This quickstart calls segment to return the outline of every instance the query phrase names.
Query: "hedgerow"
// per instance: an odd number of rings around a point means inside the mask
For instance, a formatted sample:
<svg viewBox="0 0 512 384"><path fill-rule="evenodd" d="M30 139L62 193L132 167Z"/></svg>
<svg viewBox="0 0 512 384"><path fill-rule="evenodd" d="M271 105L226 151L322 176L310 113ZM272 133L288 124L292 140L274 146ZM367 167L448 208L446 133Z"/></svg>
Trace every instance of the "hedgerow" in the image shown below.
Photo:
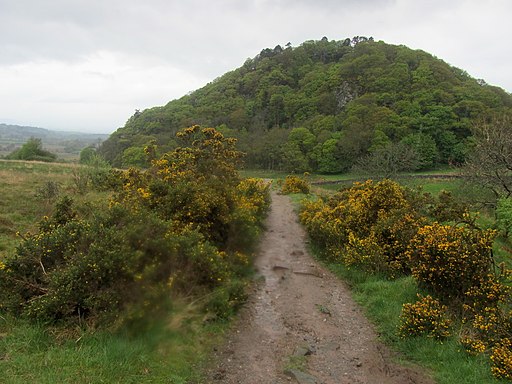
<svg viewBox="0 0 512 384"><path fill-rule="evenodd" d="M256 179L240 180L236 168L242 154L234 149L234 140L225 138L214 129L195 126L177 133L183 146L158 158L154 147L147 147L147 153L152 165L146 170L131 169L116 174L119 180L107 210L86 215L79 214L72 200L66 196L59 202L53 215L42 220L37 233L20 235L22 240L15 253L4 259L0 265L0 309L48 323L103 325L120 323L158 309L166 298L179 293L204 297L205 307L219 317L226 317L243 302L245 296L241 279L249 271L251 251L270 203L268 185Z"/></svg>

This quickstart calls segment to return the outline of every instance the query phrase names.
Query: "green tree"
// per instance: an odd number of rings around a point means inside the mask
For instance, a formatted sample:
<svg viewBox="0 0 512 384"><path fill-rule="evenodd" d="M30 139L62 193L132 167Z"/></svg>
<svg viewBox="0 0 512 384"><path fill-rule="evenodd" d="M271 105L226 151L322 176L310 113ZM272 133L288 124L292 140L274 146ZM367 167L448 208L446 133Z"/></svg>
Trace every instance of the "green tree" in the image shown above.
<svg viewBox="0 0 512 384"><path fill-rule="evenodd" d="M333 134L333 137L315 146L313 153L313 157L316 164L316 168L319 173L332 174L341 172L342 170L338 160L336 156L337 146L338 141L341 136L338 132L338 134Z"/></svg>
<svg viewBox="0 0 512 384"><path fill-rule="evenodd" d="M96 152L95 148L91 147L85 147L80 153L79 163L82 164L88 164L92 163L95 156L96 156Z"/></svg>
<svg viewBox="0 0 512 384"><path fill-rule="evenodd" d="M124 166L144 167L148 165L146 155L144 151L144 148L140 147L129 147L123 151L122 161Z"/></svg>
<svg viewBox="0 0 512 384"><path fill-rule="evenodd" d="M32 137L26 143L22 145L22 147L8 155L6 158L9 159L16 160L37 161L52 162L56 160L57 157L58 156L44 149L43 148L42 141L40 138L36 138Z"/></svg>
<svg viewBox="0 0 512 384"><path fill-rule="evenodd" d="M283 147L283 157L285 170L289 172L302 172L311 170L310 157L312 151L316 143L316 137L306 128L294 128L289 133L287 142Z"/></svg>
<svg viewBox="0 0 512 384"><path fill-rule="evenodd" d="M437 147L435 142L433 138L427 134L421 133L414 133L416 134L411 134L402 139L401 143L406 145L416 152L417 156L418 164L418 170L424 170L433 168L437 160L439 155Z"/></svg>
<svg viewBox="0 0 512 384"><path fill-rule="evenodd" d="M402 143L390 143L373 151L368 155L358 160L353 168L354 172L380 178L392 178L401 172L413 171L417 169L418 165L418 157L417 153L412 147Z"/></svg>

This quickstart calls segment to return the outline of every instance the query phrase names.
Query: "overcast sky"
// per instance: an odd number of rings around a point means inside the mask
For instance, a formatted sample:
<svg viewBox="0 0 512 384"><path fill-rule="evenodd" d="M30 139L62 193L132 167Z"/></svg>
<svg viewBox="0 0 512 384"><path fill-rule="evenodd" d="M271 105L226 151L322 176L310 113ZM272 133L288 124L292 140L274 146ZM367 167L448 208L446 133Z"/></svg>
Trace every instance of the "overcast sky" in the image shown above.
<svg viewBox="0 0 512 384"><path fill-rule="evenodd" d="M306 40L319 40L324 36L336 40L360 35L429 52L449 63L465 70L472 76L512 92L512 47L508 39L512 37L512 0L502 0L208 0L0 0L0 123L37 126L49 129L109 133L122 126L135 110L162 105L202 86L226 72L241 66L248 57L253 57L265 48L289 43L296 47Z"/></svg>

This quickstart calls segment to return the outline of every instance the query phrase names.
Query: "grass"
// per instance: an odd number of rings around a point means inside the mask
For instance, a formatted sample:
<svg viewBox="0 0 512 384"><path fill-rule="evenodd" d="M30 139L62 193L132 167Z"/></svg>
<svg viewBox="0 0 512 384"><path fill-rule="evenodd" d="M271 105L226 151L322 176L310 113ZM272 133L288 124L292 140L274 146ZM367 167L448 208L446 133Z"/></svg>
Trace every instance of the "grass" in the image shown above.
<svg viewBox="0 0 512 384"><path fill-rule="evenodd" d="M373 275L369 276L363 272L355 269L348 269L340 264L330 264L326 265L340 278L348 282L351 287L354 299L363 307L367 316L376 327L382 340L395 350L401 353L401 363L406 364L415 363L427 369L432 375L438 384L483 383L500 383L504 382L494 378L491 373L488 362L485 358L471 356L462 351L462 347L457 339L457 335L441 342L424 337L417 337L402 339L397 336L398 321L403 303L416 301L416 294L419 290L413 278L409 276L393 280L388 280L382 277Z"/></svg>
<svg viewBox="0 0 512 384"><path fill-rule="evenodd" d="M39 222L44 215L50 215L55 199L43 198L37 194L49 182L55 182L59 187L59 195L69 195L79 202L87 202L93 205L107 203L108 194L91 191L85 195L77 193L73 178L73 174L79 171L81 167L75 164L30 162L0 160L0 189L2 193L2 198L0 202L0 257L7 252L12 251L20 240L16 235L17 232L23 233L35 231Z"/></svg>
<svg viewBox="0 0 512 384"><path fill-rule="evenodd" d="M402 180L399 182L403 185L413 188L420 188L424 192L432 194L433 196L437 196L443 190L455 193L461 189L463 181L454 179L430 178L425 179L418 179Z"/></svg>
<svg viewBox="0 0 512 384"><path fill-rule="evenodd" d="M40 384L63 383L162 383L182 384L200 380L200 367L213 342L219 338L226 325L218 324L205 326L196 314L183 306L178 308L169 316L168 321L161 319L148 327L127 329L114 333L108 332L80 331L72 338L54 333L44 327L9 318L0 318L0 371L2 375L1 382L7 384L29 383ZM177 324L176 318L183 320Z"/></svg>
<svg viewBox="0 0 512 384"><path fill-rule="evenodd" d="M76 329L66 333L58 329L52 329L9 316L0 310L0 382L4 384L103 383L167 383L178 384L199 381L201 368L212 346L227 328L227 322L205 323L201 311L183 301L174 300L171 311L147 326L131 324L119 331L99 331L92 329ZM18 161L0 161L0 185L3 195L0 205L0 261L4 255L12 252L20 240L15 232L35 231L42 216L50 213L54 202L37 197L37 190L50 181L59 183L61 195L69 195L88 209L95 210L102 209L108 202L108 193L91 191L78 195L73 176L80 166L69 164L30 163Z"/></svg>
<svg viewBox="0 0 512 384"><path fill-rule="evenodd" d="M266 170L264 170L244 169L240 171L240 175L245 178L255 178L272 179L276 179L285 178L288 174L282 171Z"/></svg>

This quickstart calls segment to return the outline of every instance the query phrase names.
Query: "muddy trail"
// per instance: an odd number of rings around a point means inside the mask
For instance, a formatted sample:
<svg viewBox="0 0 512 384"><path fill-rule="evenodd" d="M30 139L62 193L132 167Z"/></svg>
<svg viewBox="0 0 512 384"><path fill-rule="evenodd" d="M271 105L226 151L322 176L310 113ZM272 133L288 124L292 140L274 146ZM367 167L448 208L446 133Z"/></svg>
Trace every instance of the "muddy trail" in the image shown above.
<svg viewBox="0 0 512 384"><path fill-rule="evenodd" d="M214 361L207 375L206 383L277 384L281 383L320 384L361 384L365 383L394 384L430 384L435 383L419 371L399 366L392 362L392 353L377 340L377 334L354 302L346 285L317 263L308 253L306 246L306 235L299 223L288 197L273 193L272 207L266 223L266 231L262 238L256 266L260 279L224 345L218 347Z"/></svg>

